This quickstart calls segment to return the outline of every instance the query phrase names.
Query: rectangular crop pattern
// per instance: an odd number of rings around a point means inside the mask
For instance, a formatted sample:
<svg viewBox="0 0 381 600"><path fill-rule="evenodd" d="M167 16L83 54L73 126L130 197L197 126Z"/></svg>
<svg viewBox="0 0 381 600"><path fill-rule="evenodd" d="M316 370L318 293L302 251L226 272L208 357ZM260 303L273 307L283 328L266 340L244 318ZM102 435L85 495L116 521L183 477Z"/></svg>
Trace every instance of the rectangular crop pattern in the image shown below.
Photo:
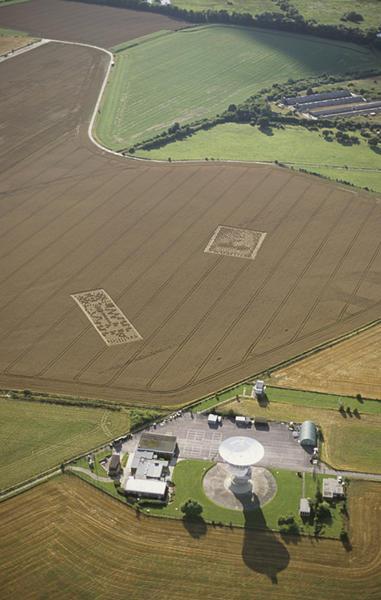
<svg viewBox="0 0 381 600"><path fill-rule="evenodd" d="M140 335L107 293L102 288L70 295L81 309L107 345L109 346L127 343L137 341L143 339Z"/></svg>
<svg viewBox="0 0 381 600"><path fill-rule="evenodd" d="M254 259L262 244L267 233L250 230L227 226L218 226L207 246L203 252L241 258Z"/></svg>

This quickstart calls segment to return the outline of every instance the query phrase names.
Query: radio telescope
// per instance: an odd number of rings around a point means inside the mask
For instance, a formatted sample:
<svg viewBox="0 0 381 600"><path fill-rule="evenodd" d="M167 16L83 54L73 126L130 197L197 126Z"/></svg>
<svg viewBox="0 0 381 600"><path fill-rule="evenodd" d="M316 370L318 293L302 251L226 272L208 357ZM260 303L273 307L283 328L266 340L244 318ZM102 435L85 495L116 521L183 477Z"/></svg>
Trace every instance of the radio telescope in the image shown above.
<svg viewBox="0 0 381 600"><path fill-rule="evenodd" d="M260 461L264 455L264 449L261 443L252 438L243 436L235 436L226 439L219 445L219 453L221 457L228 466L228 476L225 480L225 487L229 489L235 494L239 495L246 494L252 491L251 474L251 467Z"/></svg>

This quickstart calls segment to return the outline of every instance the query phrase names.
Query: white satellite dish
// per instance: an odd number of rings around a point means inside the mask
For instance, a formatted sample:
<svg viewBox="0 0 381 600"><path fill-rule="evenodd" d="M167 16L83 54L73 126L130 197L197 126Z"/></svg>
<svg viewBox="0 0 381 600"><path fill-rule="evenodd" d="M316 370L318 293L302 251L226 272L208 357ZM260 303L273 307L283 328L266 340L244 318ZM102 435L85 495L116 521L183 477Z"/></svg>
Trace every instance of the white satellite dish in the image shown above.
<svg viewBox="0 0 381 600"><path fill-rule="evenodd" d="M244 436L236 436L227 439L222 442L219 447L219 453L221 457L228 466L230 475L226 481L226 486L230 488L235 494L245 494L251 491L251 482L250 484L251 471L250 467L258 463L264 457L264 449L261 443L253 438Z"/></svg>

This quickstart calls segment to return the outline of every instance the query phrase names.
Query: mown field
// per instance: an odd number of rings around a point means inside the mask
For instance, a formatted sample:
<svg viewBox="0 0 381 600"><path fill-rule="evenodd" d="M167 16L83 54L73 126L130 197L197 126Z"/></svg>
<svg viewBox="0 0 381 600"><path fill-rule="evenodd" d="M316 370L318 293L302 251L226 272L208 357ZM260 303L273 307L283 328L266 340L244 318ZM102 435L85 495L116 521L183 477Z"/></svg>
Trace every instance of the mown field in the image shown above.
<svg viewBox="0 0 381 600"><path fill-rule="evenodd" d="M354 23L346 20L344 24L348 27L359 27L362 29L367 29L377 27L381 22L381 18L379 14L379 0L291 0L290 5L296 8L305 19L313 19L319 23L328 24L343 24L341 18L346 12L354 11L362 15L364 20L359 23ZM282 12L281 10L273 0L174 0L174 4L181 7L196 10L225 10L229 12L238 12L249 13L256 15L265 12Z"/></svg>
<svg viewBox="0 0 381 600"><path fill-rule="evenodd" d="M359 145L345 146L335 141L327 142L318 132L310 131L302 127L288 127L278 130L274 129L271 135L249 125L229 123L215 127L208 131L201 131L186 140L179 141L151 151L139 151L137 155L148 158L180 160L219 159L253 161L278 161L291 166L321 173L333 179L342 179L354 184L381 192L381 170L380 155L369 147L365 140L361 140Z"/></svg>
<svg viewBox="0 0 381 600"><path fill-rule="evenodd" d="M331 347L300 360L289 366L279 369L271 374L271 382L277 386L300 388L325 392L332 392L336 394L349 394L353 395L360 394L365 397L381 399L381 324L375 325ZM368 404L366 401L364 405L358 405L361 411Z"/></svg>
<svg viewBox="0 0 381 600"><path fill-rule="evenodd" d="M304 396L302 392L286 390L283 399L280 393L275 400L269 392L270 402L262 408L255 399L244 399L226 404L219 408L219 412L226 413L232 409L238 414L252 416L264 416L271 420L303 422L305 420L311 420L321 426L323 432L324 440L322 447L322 457L332 468L377 473L381 473L381 404L366 404L372 407L368 413L357 400L359 416L339 413L338 407L329 409L316 406L318 400L314 403ZM351 406L351 402L342 398L344 407ZM292 403L291 394L295 399L295 403ZM298 402L300 396L303 403Z"/></svg>
<svg viewBox="0 0 381 600"><path fill-rule="evenodd" d="M176 520L154 519L138 514L75 477L62 476L0 505L0 556L2 564L1 585L3 597L10 599L52 598L56 600L78 598L84 599L103 598L143 600L153 597L158 600L194 600L201 597L210 600L250 600L253 596L267 600L299 600L307 596L327 600L347 600L351 598L378 599L381 581L380 517L380 484L352 482L349 497L351 551L336 540L284 539L270 531L255 531L217 527L186 527Z"/></svg>
<svg viewBox="0 0 381 600"><path fill-rule="evenodd" d="M6 488L31 477L97 445L129 430L130 419L128 411L115 411L91 408L84 408L5 399L0 398L0 488Z"/></svg>
<svg viewBox="0 0 381 600"><path fill-rule="evenodd" d="M210 117L227 108L230 103L239 103L264 87L284 81L291 77L295 79L316 75L327 71L335 73L368 68L378 65L378 58L365 48L309 37L220 25L188 29L149 39L117 54L116 63L109 82L96 126L97 137L107 146L113 149L124 149L139 141L150 138L168 128L175 122L182 124L206 117Z"/></svg>

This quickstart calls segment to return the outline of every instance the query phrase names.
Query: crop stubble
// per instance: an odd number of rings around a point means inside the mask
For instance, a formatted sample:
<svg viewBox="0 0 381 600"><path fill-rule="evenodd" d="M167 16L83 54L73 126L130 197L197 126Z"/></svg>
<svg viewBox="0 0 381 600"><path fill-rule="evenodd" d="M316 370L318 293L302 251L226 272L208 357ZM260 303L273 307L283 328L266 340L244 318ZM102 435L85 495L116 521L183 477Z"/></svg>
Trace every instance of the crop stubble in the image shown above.
<svg viewBox="0 0 381 600"><path fill-rule="evenodd" d="M50 44L1 65L3 79L0 110L5 122L1 185L1 245L0 268L2 336L0 346L0 385L70 393L150 404L180 404L231 383L365 323L379 315L379 235L381 208L375 198L278 168L239 164L150 164L110 156L91 145L87 137L87 124L105 69L105 57L92 49ZM107 347L70 297L80 290L104 289L144 338L131 344ZM219 225L268 234L254 260L240 260L235 257L203 252Z"/></svg>
<svg viewBox="0 0 381 600"><path fill-rule="evenodd" d="M357 597L369 599L379 597L380 575L380 547L379 484L354 482L351 489L349 507L352 520L350 535L353 551L348 553L339 541L302 538L287 541L269 531L255 531L185 525L177 521L139 517L131 510L73 476L65 476L45 484L0 505L0 529L2 569L1 586L4 597L10 598L43 596L56 598L89 597L104 597L125 598L127 594L137 600L149 598L153 595L157 598L192 599L201 597L238 600L255 596L274 599L303 598L307 592L315 597L338 600Z"/></svg>
<svg viewBox="0 0 381 600"><path fill-rule="evenodd" d="M381 374L380 370L381 356L381 325L377 324L331 347L312 355L285 368L280 369L272 374L272 380L277 386L293 387L332 393L354 395L360 392L364 397L381 399Z"/></svg>

